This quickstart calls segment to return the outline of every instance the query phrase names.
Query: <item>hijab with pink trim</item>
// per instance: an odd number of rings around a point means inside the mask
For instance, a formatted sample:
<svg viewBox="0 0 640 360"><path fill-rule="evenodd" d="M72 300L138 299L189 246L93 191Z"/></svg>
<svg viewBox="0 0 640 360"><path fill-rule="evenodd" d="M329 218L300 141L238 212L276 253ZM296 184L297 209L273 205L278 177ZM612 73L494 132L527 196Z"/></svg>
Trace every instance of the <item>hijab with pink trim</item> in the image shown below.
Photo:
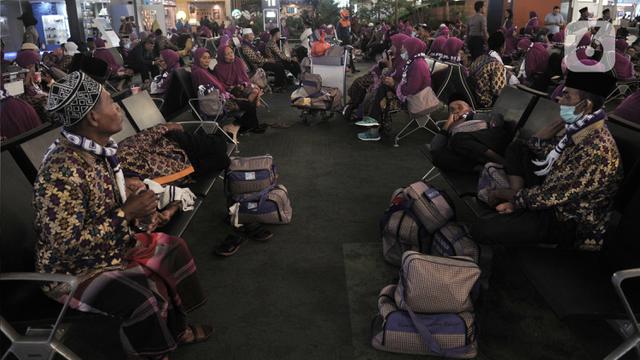
<svg viewBox="0 0 640 360"><path fill-rule="evenodd" d="M197 92L199 86L205 86L210 85L214 86L223 93L226 93L226 89L223 83L209 71L209 69L201 66L200 63L201 57L206 53L212 54L205 48L199 48L195 50L193 57L194 61L191 67L191 76L193 85Z"/></svg>

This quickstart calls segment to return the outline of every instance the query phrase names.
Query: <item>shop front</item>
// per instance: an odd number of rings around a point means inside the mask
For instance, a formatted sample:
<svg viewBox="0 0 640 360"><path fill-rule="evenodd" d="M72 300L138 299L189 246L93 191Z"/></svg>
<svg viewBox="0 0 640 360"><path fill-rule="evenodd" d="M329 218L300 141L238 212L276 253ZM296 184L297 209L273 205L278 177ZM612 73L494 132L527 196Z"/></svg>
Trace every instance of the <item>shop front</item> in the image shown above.
<svg viewBox="0 0 640 360"><path fill-rule="evenodd" d="M224 1L215 2L211 1L196 1L192 2L189 2L190 18L195 18L198 22L206 16L208 17L210 21L215 21L220 24L224 21L227 16L227 7Z"/></svg>

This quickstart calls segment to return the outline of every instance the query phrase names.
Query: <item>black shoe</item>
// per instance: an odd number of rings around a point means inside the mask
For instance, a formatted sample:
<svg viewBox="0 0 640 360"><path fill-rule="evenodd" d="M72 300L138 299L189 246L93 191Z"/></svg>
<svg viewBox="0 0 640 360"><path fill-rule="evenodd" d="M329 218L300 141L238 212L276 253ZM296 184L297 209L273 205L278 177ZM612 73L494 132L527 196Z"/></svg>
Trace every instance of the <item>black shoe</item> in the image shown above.
<svg viewBox="0 0 640 360"><path fill-rule="evenodd" d="M266 241L272 238L274 235L272 232L264 228L261 224L255 223L249 223L251 224L246 224L240 228L236 228L235 231L243 236L256 241Z"/></svg>
<svg viewBox="0 0 640 360"><path fill-rule="evenodd" d="M235 254L238 250L241 244L244 242L245 238L237 235L228 235L225 239L213 252L217 255L227 257Z"/></svg>

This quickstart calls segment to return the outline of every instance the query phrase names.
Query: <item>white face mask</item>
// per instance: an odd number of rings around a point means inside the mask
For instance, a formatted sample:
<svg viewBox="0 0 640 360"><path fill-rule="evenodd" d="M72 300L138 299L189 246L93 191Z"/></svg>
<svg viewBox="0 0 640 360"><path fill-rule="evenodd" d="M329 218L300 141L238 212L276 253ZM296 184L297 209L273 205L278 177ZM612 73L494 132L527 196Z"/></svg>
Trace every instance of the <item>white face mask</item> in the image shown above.
<svg viewBox="0 0 640 360"><path fill-rule="evenodd" d="M400 55L403 60L407 61L409 58L408 54L405 50L403 53L402 51Z"/></svg>

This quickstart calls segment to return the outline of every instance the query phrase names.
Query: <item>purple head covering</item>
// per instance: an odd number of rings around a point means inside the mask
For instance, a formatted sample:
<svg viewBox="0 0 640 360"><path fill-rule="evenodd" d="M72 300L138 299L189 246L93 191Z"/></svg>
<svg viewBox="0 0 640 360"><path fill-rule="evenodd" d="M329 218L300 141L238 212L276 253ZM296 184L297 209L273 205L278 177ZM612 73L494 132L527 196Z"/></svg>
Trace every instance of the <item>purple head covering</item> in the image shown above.
<svg viewBox="0 0 640 360"><path fill-rule="evenodd" d="M394 49L394 57L392 66L394 71L392 75L395 81L400 81L402 74L402 70L405 63L400 56L400 52L404 41L409 38L407 35L400 33L391 36L391 42Z"/></svg>
<svg viewBox="0 0 640 360"><path fill-rule="evenodd" d="M417 55L426 51L426 45L421 39L411 37L406 39L403 43L403 47L407 50L408 55L410 59Z"/></svg>
<svg viewBox="0 0 640 360"><path fill-rule="evenodd" d="M532 10L529 14L530 18L525 27L525 33L529 34L533 34L538 31L539 25L539 21L537 17L537 13L533 11Z"/></svg>
<svg viewBox="0 0 640 360"><path fill-rule="evenodd" d="M32 50L21 50L17 53L15 61L22 68L27 68L32 65L34 65L40 62L40 56L39 52Z"/></svg>
<svg viewBox="0 0 640 360"><path fill-rule="evenodd" d="M638 123L640 118L636 115L640 112L640 91L636 91L631 95L626 98L620 105L618 105L613 113L627 120L633 121Z"/></svg>
<svg viewBox="0 0 640 360"><path fill-rule="evenodd" d="M34 65L40 62L40 53L36 51L32 50L20 50L16 56L16 62L21 68L25 69L32 65Z"/></svg>
<svg viewBox="0 0 640 360"><path fill-rule="evenodd" d="M564 43L565 39L565 32L562 30L553 35L552 40L553 42L558 43Z"/></svg>
<svg viewBox="0 0 640 360"><path fill-rule="evenodd" d="M538 43L534 43L529 45L528 50L526 50L525 61L525 72L527 77L530 78L536 73L543 73L547 70L549 61L549 54L546 48L542 44ZM520 49L520 43L524 40L521 40L518 45Z"/></svg>
<svg viewBox="0 0 640 360"><path fill-rule="evenodd" d="M412 60L409 65L405 65L402 71L407 73L406 78L404 78L402 86L398 88L396 92L401 99L407 96L416 94L425 88L431 86L431 81L429 67L424 58L419 57L420 54L425 52L428 46L421 40L417 38L408 38L403 42L403 46L407 51L408 57Z"/></svg>
<svg viewBox="0 0 640 360"><path fill-rule="evenodd" d="M217 58L218 62L214 69L214 75L225 84L226 89L229 89L239 85L247 85L251 83L247 72L247 67L239 57L234 57L233 63L227 63L225 60L225 50L230 46L229 42L230 40L228 36L224 36L220 39L220 43L217 50Z"/></svg>
<svg viewBox="0 0 640 360"><path fill-rule="evenodd" d="M409 36L413 35L414 27L408 24L406 25L405 25L403 33Z"/></svg>
<svg viewBox="0 0 640 360"><path fill-rule="evenodd" d="M449 62L460 63L459 52L464 45L463 41L456 37L452 37L447 39L442 49L442 53L443 55L442 60L451 61Z"/></svg>
<svg viewBox="0 0 640 360"><path fill-rule="evenodd" d="M615 47L616 51L624 53L627 49L629 45L628 44L626 40L622 39L618 39L615 43Z"/></svg>
<svg viewBox="0 0 640 360"><path fill-rule="evenodd" d="M104 40L100 38L96 38L94 42L97 49L98 48L105 48L106 46L106 44Z"/></svg>
<svg viewBox="0 0 640 360"><path fill-rule="evenodd" d="M634 79L635 75L634 74L634 70L633 63L629 59L623 52L615 51L615 53L608 53L609 56L615 57L615 63L613 70L617 80L629 80Z"/></svg>
<svg viewBox="0 0 640 360"><path fill-rule="evenodd" d="M210 85L214 86L219 90L223 92L227 92L226 91L224 84L212 74L210 73L208 68L202 67L200 63L201 57L206 53L210 54L209 50L203 47L196 49L193 55L194 61L191 67L191 76L193 85L197 92L199 86L206 86Z"/></svg>
<svg viewBox="0 0 640 360"><path fill-rule="evenodd" d="M179 54L175 51L170 49L165 49L160 52L160 55L166 63L167 67L166 71L171 71L177 68L179 68L180 64L179 63L180 58Z"/></svg>
<svg viewBox="0 0 640 360"><path fill-rule="evenodd" d="M442 55L443 48L447 40L447 36L441 35L436 38L432 43L429 51L429 55L432 57L439 59Z"/></svg>
<svg viewBox="0 0 640 360"><path fill-rule="evenodd" d="M93 58L99 59L107 63L109 69L112 74L115 74L119 70L120 66L115 60L112 53L108 49L101 47L96 49L93 54Z"/></svg>

